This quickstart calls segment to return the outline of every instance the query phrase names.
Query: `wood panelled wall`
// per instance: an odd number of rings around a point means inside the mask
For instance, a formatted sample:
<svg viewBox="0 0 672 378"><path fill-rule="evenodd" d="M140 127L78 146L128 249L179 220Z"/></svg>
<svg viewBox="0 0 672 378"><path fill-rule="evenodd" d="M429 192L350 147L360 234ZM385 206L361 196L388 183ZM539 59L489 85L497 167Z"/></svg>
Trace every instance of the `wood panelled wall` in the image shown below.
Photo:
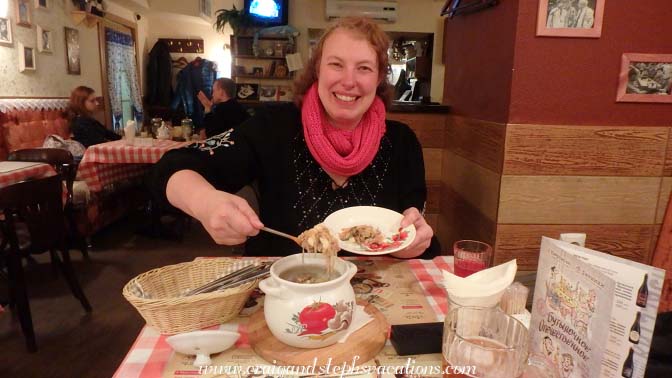
<svg viewBox="0 0 672 378"><path fill-rule="evenodd" d="M557 237L564 232L587 232L587 247L610 253L636 261L650 263L672 186L672 152L667 148L671 133L668 127L518 125L493 123L448 115L443 163L441 209L438 221L444 247L461 238L478 238L495 246L495 264L517 257L520 269L536 269L541 236Z"/></svg>
<svg viewBox="0 0 672 378"><path fill-rule="evenodd" d="M404 123L410 126L416 134L423 149L423 154L425 166L425 175L427 183L427 200L425 214L426 219L428 223L438 235L441 192L442 160L442 156L445 145L445 128L446 114L418 113L393 113L387 112L387 119L399 121Z"/></svg>

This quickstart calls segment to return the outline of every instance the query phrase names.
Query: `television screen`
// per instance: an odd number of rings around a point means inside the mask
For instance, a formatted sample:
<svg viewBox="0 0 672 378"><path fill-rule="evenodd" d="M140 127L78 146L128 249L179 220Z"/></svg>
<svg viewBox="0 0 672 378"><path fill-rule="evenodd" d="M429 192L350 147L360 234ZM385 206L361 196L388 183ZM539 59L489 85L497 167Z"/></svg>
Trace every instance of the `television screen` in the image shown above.
<svg viewBox="0 0 672 378"><path fill-rule="evenodd" d="M260 26L275 26L286 25L288 22L288 0L245 0L245 10L252 20L255 25Z"/></svg>

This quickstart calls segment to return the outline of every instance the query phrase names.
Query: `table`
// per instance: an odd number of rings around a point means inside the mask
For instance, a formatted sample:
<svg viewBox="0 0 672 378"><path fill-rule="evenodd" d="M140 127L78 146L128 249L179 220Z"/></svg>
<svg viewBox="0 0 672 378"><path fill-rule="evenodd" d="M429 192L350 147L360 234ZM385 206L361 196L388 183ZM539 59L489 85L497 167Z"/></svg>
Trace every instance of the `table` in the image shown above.
<svg viewBox="0 0 672 378"><path fill-rule="evenodd" d="M173 353L172 349L165 341L166 337L150 327L145 326L142 330L114 376L120 378L138 378L161 377ZM446 313L447 301L445 291L439 284L442 280L442 270L453 271L453 256L441 256L430 260L399 260L383 257L365 258L356 258L360 260L388 260L407 264L421 288L426 300L436 316L436 321L443 321ZM222 329L234 329L241 333L241 337L235 348L249 348L247 341L245 325L227 324L221 326Z"/></svg>
<svg viewBox="0 0 672 378"><path fill-rule="evenodd" d="M49 164L32 162L8 161L0 161L0 188L8 186L24 180L48 177L55 175L56 171Z"/></svg>
<svg viewBox="0 0 672 378"><path fill-rule="evenodd" d="M122 180L131 179L142 176L149 164L155 163L169 150L186 146L192 142L181 142L153 139L152 146L128 145L124 139L93 145L87 148L78 168L77 179L85 181L90 191L99 193L104 188Z"/></svg>

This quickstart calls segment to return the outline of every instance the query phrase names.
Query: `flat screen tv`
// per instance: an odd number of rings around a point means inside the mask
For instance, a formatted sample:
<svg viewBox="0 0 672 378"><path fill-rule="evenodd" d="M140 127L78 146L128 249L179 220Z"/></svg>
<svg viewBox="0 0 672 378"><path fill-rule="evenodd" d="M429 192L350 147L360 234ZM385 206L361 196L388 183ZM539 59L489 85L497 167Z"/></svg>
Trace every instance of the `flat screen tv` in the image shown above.
<svg viewBox="0 0 672 378"><path fill-rule="evenodd" d="M288 0L245 0L244 5L244 9L251 19L254 25L267 27L285 25L288 23Z"/></svg>

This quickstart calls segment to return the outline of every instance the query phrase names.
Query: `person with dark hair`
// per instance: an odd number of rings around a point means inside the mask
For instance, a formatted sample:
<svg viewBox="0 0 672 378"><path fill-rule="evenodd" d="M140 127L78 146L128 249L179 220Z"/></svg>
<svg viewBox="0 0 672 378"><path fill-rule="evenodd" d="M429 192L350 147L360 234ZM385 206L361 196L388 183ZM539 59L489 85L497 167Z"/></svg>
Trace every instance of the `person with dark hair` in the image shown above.
<svg viewBox="0 0 672 378"><path fill-rule="evenodd" d="M213 83L212 99L208 99L206 95L201 91L198 94L198 98L205 110L205 115L203 121L203 126L204 136L208 138L222 133L240 124L250 117L246 110L236 99L236 84L233 80L226 78L220 78Z"/></svg>
<svg viewBox="0 0 672 378"><path fill-rule="evenodd" d="M93 145L115 140L121 139L120 135L114 133L92 117L93 112L97 109L99 105L93 89L85 86L79 86L72 91L68 110L68 118L70 122L70 129L74 139L86 147Z"/></svg>
<svg viewBox="0 0 672 378"><path fill-rule="evenodd" d="M202 142L167 152L154 167L151 175L153 196L159 203L176 207L199 220L217 244L234 245L245 243L245 255L286 255L299 252L300 248L291 241L269 233L258 233L264 225L294 235L311 228L339 209L360 205L384 207L403 214L402 227L414 224L417 236L405 249L391 254L398 258L431 257L439 251L438 243L423 215L427 194L422 148L414 132L404 123L386 120L386 110L394 91L387 79L389 38L373 20L361 17L341 18L325 30L301 76L295 84L295 104L270 104L257 110L254 116L241 125ZM259 214L242 198L233 194L254 181L258 184Z"/></svg>

